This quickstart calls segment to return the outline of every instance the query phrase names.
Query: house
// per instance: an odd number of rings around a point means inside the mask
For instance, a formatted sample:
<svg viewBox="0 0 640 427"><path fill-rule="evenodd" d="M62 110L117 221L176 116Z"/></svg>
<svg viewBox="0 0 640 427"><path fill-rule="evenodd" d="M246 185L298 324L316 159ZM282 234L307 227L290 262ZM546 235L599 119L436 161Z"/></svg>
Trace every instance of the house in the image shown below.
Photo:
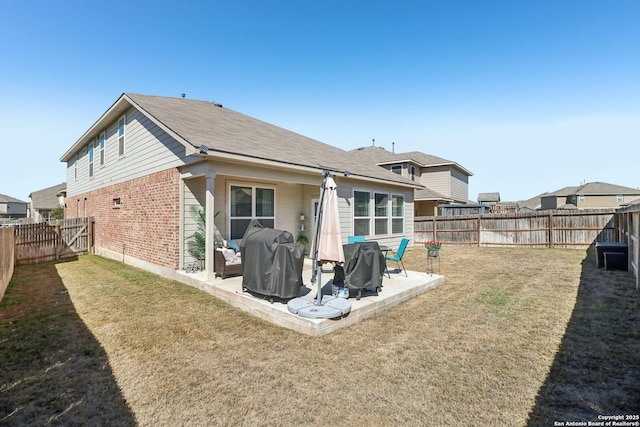
<svg viewBox="0 0 640 427"><path fill-rule="evenodd" d="M475 215L483 215L491 213L491 206L482 204L474 204L469 203L465 204L447 204L441 206L441 216L446 217L456 216Z"/></svg>
<svg viewBox="0 0 640 427"><path fill-rule="evenodd" d="M396 246L402 238L413 236L414 190L422 185L383 168L364 165L354 160L346 151L264 122L208 101L124 93L60 158L67 166L67 192L65 217L91 216L95 219L94 244L96 254L121 260L169 276L194 261L187 251L187 244L197 225L194 213L205 208L207 249L204 265L209 277L213 277L214 234L217 230L225 239L240 239L253 219L258 219L263 226L289 231L296 236L307 234L312 227L324 171L329 171L337 182L342 235L345 242L349 235L364 235L387 245Z"/></svg>
<svg viewBox="0 0 640 427"><path fill-rule="evenodd" d="M618 208L627 203L640 197L640 189L636 188L632 188L601 182L591 182L581 186L567 197L567 203L576 205L578 209L611 208Z"/></svg>
<svg viewBox="0 0 640 427"><path fill-rule="evenodd" d="M372 146L350 150L351 154L361 161L387 169L420 184L426 187L417 189L414 194L414 210L415 216L433 216L438 215L438 207L447 204L468 204L468 190L469 178L473 174L457 163L449 160L416 151L401 153L392 152L380 147Z"/></svg>
<svg viewBox="0 0 640 427"><path fill-rule="evenodd" d="M66 184L64 181L63 183L30 193L29 196L31 200L29 213L29 217L35 222L49 221L51 213L55 210L64 207L64 196L66 193Z"/></svg>
<svg viewBox="0 0 640 427"><path fill-rule="evenodd" d="M4 220L26 218L27 216L27 209L28 203L6 195L0 194L0 219Z"/></svg>
<svg viewBox="0 0 640 427"><path fill-rule="evenodd" d="M539 210L556 209L605 209L618 208L640 197L640 189L636 189L607 183L597 182L592 182L577 186L569 186L550 193L544 193L526 201L520 202L520 205Z"/></svg>
<svg viewBox="0 0 640 427"><path fill-rule="evenodd" d="M478 196L477 200L479 204L482 204L491 206L495 205L500 202L500 196L499 192L491 192L489 193L479 193Z"/></svg>

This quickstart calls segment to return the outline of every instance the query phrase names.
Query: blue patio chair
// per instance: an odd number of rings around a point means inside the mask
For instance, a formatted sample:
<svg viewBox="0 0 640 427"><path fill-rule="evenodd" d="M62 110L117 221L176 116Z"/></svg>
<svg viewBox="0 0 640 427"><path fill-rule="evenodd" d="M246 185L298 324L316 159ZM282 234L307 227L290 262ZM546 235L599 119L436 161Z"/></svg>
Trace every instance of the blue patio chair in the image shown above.
<svg viewBox="0 0 640 427"><path fill-rule="evenodd" d="M409 277L408 276L402 260L408 243L410 239L404 238L401 241L397 251L393 255L389 256L385 256L385 261L393 261L397 263L398 269L402 266L401 270L405 272L405 276Z"/></svg>
<svg viewBox="0 0 640 427"><path fill-rule="evenodd" d="M365 236L354 236L350 235L349 237L348 235L348 244L357 243L365 242Z"/></svg>

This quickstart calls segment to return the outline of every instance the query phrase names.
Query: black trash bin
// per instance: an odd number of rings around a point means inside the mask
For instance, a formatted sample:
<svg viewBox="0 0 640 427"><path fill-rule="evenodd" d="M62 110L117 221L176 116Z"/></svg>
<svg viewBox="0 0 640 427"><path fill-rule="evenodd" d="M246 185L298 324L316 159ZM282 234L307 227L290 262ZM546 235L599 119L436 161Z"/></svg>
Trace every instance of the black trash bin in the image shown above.
<svg viewBox="0 0 640 427"><path fill-rule="evenodd" d="M600 268L604 267L608 270L622 270L627 271L628 267L628 244L623 242L596 242L595 249L596 247L597 267Z"/></svg>

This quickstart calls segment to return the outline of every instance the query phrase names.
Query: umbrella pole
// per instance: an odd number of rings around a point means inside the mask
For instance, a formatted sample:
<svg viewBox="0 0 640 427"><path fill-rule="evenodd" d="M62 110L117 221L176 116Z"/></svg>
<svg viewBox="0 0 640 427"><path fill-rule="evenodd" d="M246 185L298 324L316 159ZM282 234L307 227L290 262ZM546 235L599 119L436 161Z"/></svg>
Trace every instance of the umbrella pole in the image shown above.
<svg viewBox="0 0 640 427"><path fill-rule="evenodd" d="M315 221L314 226L314 230L312 242L312 265L313 271L311 281L313 285L317 280L317 286L316 305L321 305L322 301L321 267L318 263L317 259L318 255L319 227L320 226L323 213L323 202L325 190L326 180L329 175L329 171L323 171L323 178Z"/></svg>

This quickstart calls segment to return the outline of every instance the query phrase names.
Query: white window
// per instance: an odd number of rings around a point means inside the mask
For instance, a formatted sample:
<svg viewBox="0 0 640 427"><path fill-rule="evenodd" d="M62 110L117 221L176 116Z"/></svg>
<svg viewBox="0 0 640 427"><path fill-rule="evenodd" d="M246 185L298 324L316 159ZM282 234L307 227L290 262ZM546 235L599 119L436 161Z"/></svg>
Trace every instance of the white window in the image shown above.
<svg viewBox="0 0 640 427"><path fill-rule="evenodd" d="M364 236L375 235L377 236L404 233L404 196L394 194L373 192L373 200L371 193L367 191L354 191L354 223L353 227L354 231L354 235ZM371 208L373 204L373 213Z"/></svg>
<svg viewBox="0 0 640 427"><path fill-rule="evenodd" d="M74 179L77 180L78 170L78 158L77 154L74 158L73 164L74 170Z"/></svg>
<svg viewBox="0 0 640 427"><path fill-rule="evenodd" d="M119 156L123 156L125 153L125 148L126 120L126 114L119 119L118 124L118 150Z"/></svg>
<svg viewBox="0 0 640 427"><path fill-rule="evenodd" d="M264 227L275 228L275 189L253 186L230 185L230 205L229 209L230 227L230 239L241 239L253 219L257 219Z"/></svg>
<svg viewBox="0 0 640 427"><path fill-rule="evenodd" d="M617 202L619 203L623 202L623 195L617 195Z"/></svg>
<svg viewBox="0 0 640 427"><path fill-rule="evenodd" d="M89 177L93 177L94 173L94 149L95 141L92 141L89 145Z"/></svg>
<svg viewBox="0 0 640 427"><path fill-rule="evenodd" d="M409 170L410 178L413 181L415 181L415 168L414 166L410 166Z"/></svg>
<svg viewBox="0 0 640 427"><path fill-rule="evenodd" d="M99 152L99 162L100 166L104 166L105 162L105 132L101 132L99 138L98 144Z"/></svg>
<svg viewBox="0 0 640 427"><path fill-rule="evenodd" d="M389 222L389 199L388 194L384 193L375 193L374 196L375 210L374 233L376 235L384 235L388 234Z"/></svg>
<svg viewBox="0 0 640 427"><path fill-rule="evenodd" d="M366 236L370 235L371 213L370 207L371 199L370 192L362 191L354 191L354 235L361 236Z"/></svg>
<svg viewBox="0 0 640 427"><path fill-rule="evenodd" d="M400 195L392 195L392 206L391 210L392 214L392 234L400 234L404 233L404 197Z"/></svg>
<svg viewBox="0 0 640 427"><path fill-rule="evenodd" d="M585 201L585 196L583 195L578 195L578 203L584 203Z"/></svg>

